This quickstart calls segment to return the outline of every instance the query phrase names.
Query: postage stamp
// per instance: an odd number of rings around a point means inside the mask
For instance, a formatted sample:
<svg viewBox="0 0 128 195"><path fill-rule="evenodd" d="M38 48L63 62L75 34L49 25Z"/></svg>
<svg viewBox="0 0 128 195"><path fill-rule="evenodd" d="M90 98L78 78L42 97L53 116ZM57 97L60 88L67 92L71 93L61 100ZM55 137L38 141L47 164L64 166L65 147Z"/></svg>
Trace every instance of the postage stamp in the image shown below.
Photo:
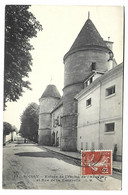
<svg viewBox="0 0 128 195"><path fill-rule="evenodd" d="M111 175L112 173L112 151L110 150L93 150L95 151L87 150L82 150L81 153L81 174L84 175Z"/></svg>

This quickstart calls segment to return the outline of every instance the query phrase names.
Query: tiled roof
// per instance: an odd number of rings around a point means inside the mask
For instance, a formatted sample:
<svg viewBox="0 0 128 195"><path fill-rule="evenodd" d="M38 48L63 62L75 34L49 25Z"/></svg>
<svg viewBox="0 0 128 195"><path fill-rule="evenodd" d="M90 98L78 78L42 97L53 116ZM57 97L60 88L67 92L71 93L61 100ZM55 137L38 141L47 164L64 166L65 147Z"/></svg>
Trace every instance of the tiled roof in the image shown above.
<svg viewBox="0 0 128 195"><path fill-rule="evenodd" d="M83 27L78 35L70 49L66 55L80 50L83 49L87 48L94 46L103 47L107 49L109 48L107 47L106 43L101 36L93 23L89 18L85 23Z"/></svg>
<svg viewBox="0 0 128 195"><path fill-rule="evenodd" d="M61 98L60 94L55 85L48 85L42 95L41 98L50 97Z"/></svg>

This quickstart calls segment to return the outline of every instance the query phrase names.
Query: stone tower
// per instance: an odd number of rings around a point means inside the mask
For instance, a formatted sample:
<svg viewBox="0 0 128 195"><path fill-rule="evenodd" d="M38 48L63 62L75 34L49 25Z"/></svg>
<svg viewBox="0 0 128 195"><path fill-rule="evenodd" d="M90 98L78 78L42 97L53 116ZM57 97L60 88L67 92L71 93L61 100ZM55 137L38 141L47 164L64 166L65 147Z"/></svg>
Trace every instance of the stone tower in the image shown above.
<svg viewBox="0 0 128 195"><path fill-rule="evenodd" d="M104 41L91 20L89 19L88 18L83 27L74 42L69 51L65 54L64 59L64 73L63 106L63 126L62 131L61 146L61 150L68 151L76 151L77 147L76 140L77 142L77 103L75 99L74 100L74 96L82 90L84 86L83 87L83 82L88 76L91 72L91 71L98 70L103 72L107 71L109 66L110 56L114 56L111 50L107 45L105 41Z"/></svg>
<svg viewBox="0 0 128 195"><path fill-rule="evenodd" d="M60 99L61 97L55 85L48 85L45 90L40 99L39 100L40 104L39 117L39 122L38 139L38 143L41 145L51 145L51 114L50 114L53 109L56 105Z"/></svg>

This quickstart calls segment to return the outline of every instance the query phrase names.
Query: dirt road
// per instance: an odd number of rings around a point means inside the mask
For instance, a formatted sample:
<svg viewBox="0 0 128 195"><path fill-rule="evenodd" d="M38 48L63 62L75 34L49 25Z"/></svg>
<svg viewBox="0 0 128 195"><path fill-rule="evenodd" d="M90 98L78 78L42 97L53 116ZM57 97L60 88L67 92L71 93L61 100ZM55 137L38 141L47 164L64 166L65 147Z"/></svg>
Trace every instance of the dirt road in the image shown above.
<svg viewBox="0 0 128 195"><path fill-rule="evenodd" d="M17 144L11 143L3 148L3 188L6 189L89 189L93 190L102 189L100 190L107 189L121 189L121 180L112 177L102 178L99 182L99 179L95 178L85 178L81 177L81 167L76 164L78 163L64 156L45 150L41 148L34 144Z"/></svg>

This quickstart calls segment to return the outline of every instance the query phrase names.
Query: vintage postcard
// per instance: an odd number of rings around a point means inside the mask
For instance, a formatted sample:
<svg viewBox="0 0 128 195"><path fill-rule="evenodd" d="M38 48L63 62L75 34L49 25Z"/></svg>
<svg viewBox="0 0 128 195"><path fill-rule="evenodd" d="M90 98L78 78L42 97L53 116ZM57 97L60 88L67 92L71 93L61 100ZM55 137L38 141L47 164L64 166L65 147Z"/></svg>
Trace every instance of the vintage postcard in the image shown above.
<svg viewBox="0 0 128 195"><path fill-rule="evenodd" d="M124 47L124 7L120 6L109 6L61 5L16 5L5 5L5 36L4 69L4 110L3 133L3 189L11 189L66 190L122 190L122 163L123 117L123 85L124 79L123 75L124 71L123 53Z"/></svg>

